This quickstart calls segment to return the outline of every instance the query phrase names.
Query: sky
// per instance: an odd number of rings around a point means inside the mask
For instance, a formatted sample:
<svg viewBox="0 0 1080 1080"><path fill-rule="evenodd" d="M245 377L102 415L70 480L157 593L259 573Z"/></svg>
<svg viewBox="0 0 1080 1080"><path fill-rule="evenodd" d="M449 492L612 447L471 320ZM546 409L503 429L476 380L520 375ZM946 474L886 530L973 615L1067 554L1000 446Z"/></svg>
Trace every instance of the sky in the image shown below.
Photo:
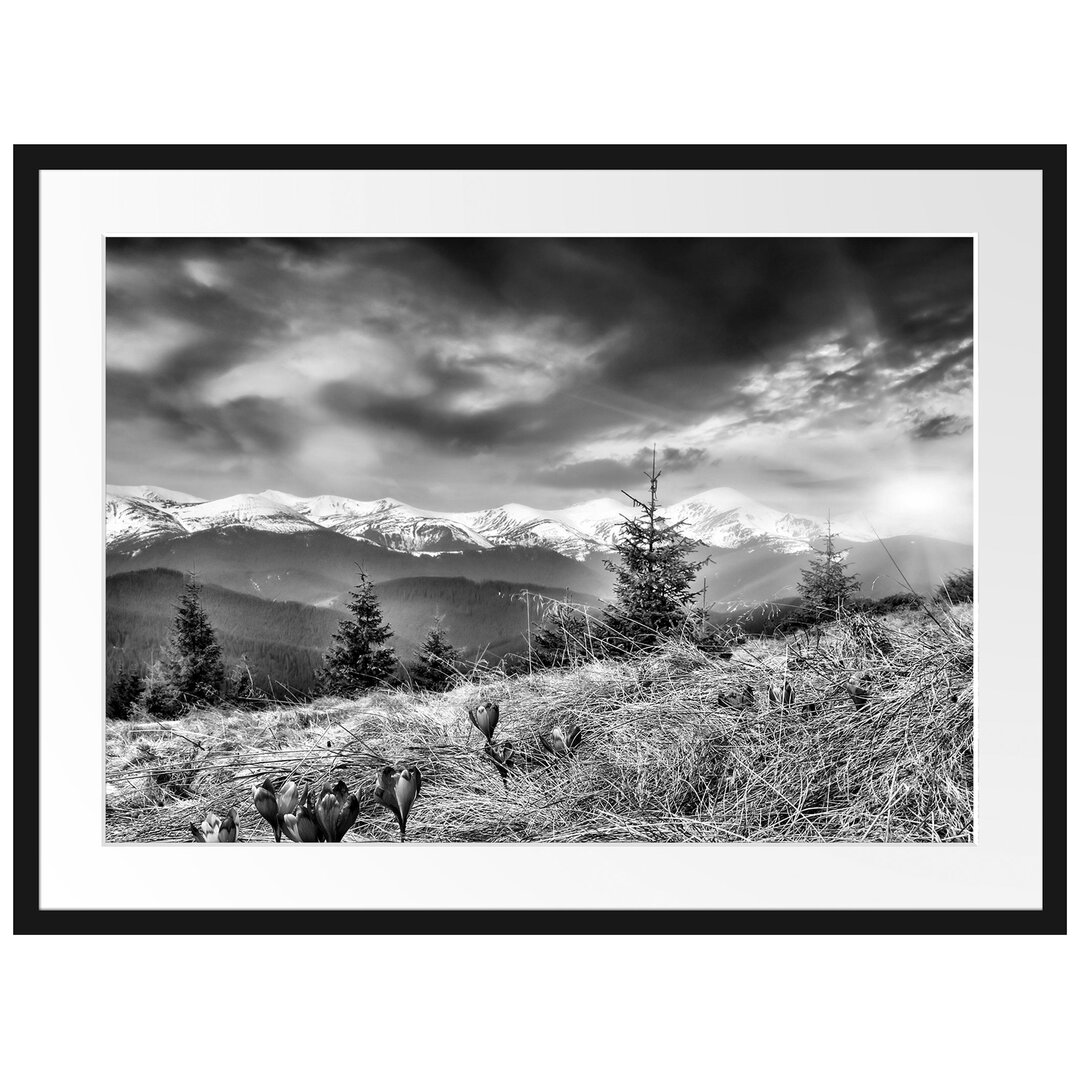
<svg viewBox="0 0 1080 1080"><path fill-rule="evenodd" d="M714 487L731 487L780 510L869 521L883 536L909 531L969 542L972 536L973 241L960 238L642 238L109 239L106 260L107 481L114 484L153 484L209 498L268 489L369 499L388 497L431 510L474 510L516 501L548 510L647 486L642 473L656 447L662 502L671 503Z"/></svg>

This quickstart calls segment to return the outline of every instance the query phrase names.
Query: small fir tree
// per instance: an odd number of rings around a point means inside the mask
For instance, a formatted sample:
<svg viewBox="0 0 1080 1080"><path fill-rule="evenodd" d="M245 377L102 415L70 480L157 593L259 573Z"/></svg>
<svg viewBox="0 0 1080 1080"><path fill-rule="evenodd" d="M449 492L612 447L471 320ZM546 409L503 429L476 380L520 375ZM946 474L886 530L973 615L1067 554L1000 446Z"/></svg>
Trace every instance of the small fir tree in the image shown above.
<svg viewBox="0 0 1080 1080"><path fill-rule="evenodd" d="M129 718L143 691L143 680L138 671L126 671L121 669L107 696L106 705L106 716L111 719L120 719L125 720Z"/></svg>
<svg viewBox="0 0 1080 1080"><path fill-rule="evenodd" d="M174 716L188 709L217 703L221 700L224 675L220 646L200 600L201 586L192 578L186 582L178 599L173 633L162 658L152 669L143 692L142 702L146 710L157 716Z"/></svg>
<svg viewBox="0 0 1080 1080"><path fill-rule="evenodd" d="M439 622L429 628L427 635L421 645L411 672L413 684L419 689L435 691L445 691L452 686L460 670L460 655L447 638Z"/></svg>
<svg viewBox="0 0 1080 1080"><path fill-rule="evenodd" d="M699 570L708 560L693 562L688 556L699 544L679 532L679 523L669 523L664 517L657 498L658 479L661 473L656 470L654 450L652 469L645 474L651 486L647 503L623 491L638 510L635 517L625 519L615 549L620 562L605 560L605 566L616 574L615 592L616 602L605 611L605 630L609 648L628 651L636 647L650 648L681 633L688 618L696 592L693 583Z"/></svg>
<svg viewBox="0 0 1080 1080"><path fill-rule="evenodd" d="M940 603L952 603L973 602L975 589L973 567L948 575L934 593L934 599Z"/></svg>
<svg viewBox="0 0 1080 1080"><path fill-rule="evenodd" d="M824 550L814 549L815 555L806 569L801 570L802 581L798 585L799 594L803 599L806 611L816 620L835 618L850 606L850 602L859 590L859 581L856 575L845 570L843 556L847 549L838 549L835 545L836 536L831 530L831 516L828 520Z"/></svg>
<svg viewBox="0 0 1080 1080"><path fill-rule="evenodd" d="M338 632L333 635L333 643L323 658L323 667L315 674L319 692L329 695L351 696L380 685L385 685L396 669L397 661L392 649L384 644L392 635L391 627L383 622L381 610L373 583L359 567L359 582L351 591L347 609L352 617L340 622Z"/></svg>

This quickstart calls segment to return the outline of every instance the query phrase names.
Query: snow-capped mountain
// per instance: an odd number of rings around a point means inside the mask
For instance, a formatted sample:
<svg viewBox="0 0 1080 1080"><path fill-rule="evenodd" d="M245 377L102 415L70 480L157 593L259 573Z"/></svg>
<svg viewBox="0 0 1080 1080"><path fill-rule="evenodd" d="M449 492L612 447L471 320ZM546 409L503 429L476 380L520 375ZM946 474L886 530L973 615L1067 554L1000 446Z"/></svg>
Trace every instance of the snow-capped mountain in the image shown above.
<svg viewBox="0 0 1080 1080"><path fill-rule="evenodd" d="M597 499L558 510L541 510L514 502L486 510L463 512L425 511L390 498L366 502L337 496L300 497L273 490L208 501L154 487L109 487L106 502L108 548L130 550L158 540L211 530L245 529L276 533L333 532L395 551L417 555L473 551L509 546L546 549L580 561L593 553L610 551L626 518L635 512L630 503L610 498ZM668 522L681 522L683 533L710 546L729 549L760 547L783 554L805 553L825 531L825 521L781 512L760 503L731 488L717 488L664 508ZM864 531L834 524L834 529L848 541L871 539Z"/></svg>
<svg viewBox="0 0 1080 1080"><path fill-rule="evenodd" d="M314 531L321 526L286 504L262 495L241 494L217 500L184 505L173 510L173 514L189 533L238 526L270 532L287 533Z"/></svg>
<svg viewBox="0 0 1080 1080"><path fill-rule="evenodd" d="M112 493L114 489L108 489L105 506L107 547L112 548L122 547L136 549L146 544L183 535L187 531L168 510L148 499Z"/></svg>
<svg viewBox="0 0 1080 1080"><path fill-rule="evenodd" d="M599 498L565 508L554 515L560 520L606 547L612 547L626 518L633 516L634 509L626 500L620 501L613 498Z"/></svg>
<svg viewBox="0 0 1080 1080"><path fill-rule="evenodd" d="M485 538L488 546L505 545L547 548L576 559L582 559L598 547L596 535L575 528L566 522L558 512L541 511L521 504L511 503L495 508L456 516Z"/></svg>
<svg viewBox="0 0 1080 1080"><path fill-rule="evenodd" d="M363 501L335 496L320 496L307 499L268 489L262 496L289 506L312 522L352 538L368 540L393 550L421 553L481 549L493 546L484 536L469 527L467 514L440 513L422 510L389 498L372 501Z"/></svg>
<svg viewBox="0 0 1080 1080"><path fill-rule="evenodd" d="M819 520L779 512L751 499L732 488L716 488L672 505L667 511L669 522L681 522L681 531L713 547L734 548L754 544L765 545L778 552L793 553L805 551L825 532L825 523Z"/></svg>
<svg viewBox="0 0 1080 1080"><path fill-rule="evenodd" d="M164 488L147 485L130 487L111 485L107 489L108 493L112 495L134 498L164 506L204 502L203 498Z"/></svg>
<svg viewBox="0 0 1080 1080"><path fill-rule="evenodd" d="M370 540L390 549L418 554L491 548L492 544L485 536L469 527L460 515L421 510L393 499L381 499L369 505L367 510L358 510L354 516L341 515L324 518L323 524L354 538Z"/></svg>

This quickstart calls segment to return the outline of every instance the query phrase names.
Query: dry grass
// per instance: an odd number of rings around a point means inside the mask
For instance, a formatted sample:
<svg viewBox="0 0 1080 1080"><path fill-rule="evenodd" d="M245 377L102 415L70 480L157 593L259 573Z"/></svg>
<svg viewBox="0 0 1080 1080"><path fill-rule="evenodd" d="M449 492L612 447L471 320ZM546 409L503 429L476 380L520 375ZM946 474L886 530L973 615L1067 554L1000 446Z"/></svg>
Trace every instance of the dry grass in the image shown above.
<svg viewBox="0 0 1080 1080"><path fill-rule="evenodd" d="M266 776L313 785L342 778L360 797L361 809L347 842L397 840L397 825L372 796L376 771L385 764L413 761L423 770L423 789L408 820L410 842L506 841L892 841L971 842L973 821L972 610L964 605L936 612L938 622L913 614L876 620L857 617L822 633L748 642L723 661L683 644L636 662L603 662L512 679L496 676L443 694L395 692L259 711L202 710L168 725L146 720L107 723L106 825L110 841L181 841L189 838L188 822L238 807L241 841L271 841L271 832L252 806L250 787ZM513 740L516 765L505 786L466 715L467 706L488 698L502 705L495 741ZM544 744L552 725L580 724L583 740L573 757L554 756ZM743 711L717 705L719 695L736 693L748 684L755 689L755 705ZM869 704L858 710L843 686L854 672L865 673ZM794 707L769 705L767 690L780 690L786 678L795 692Z"/></svg>

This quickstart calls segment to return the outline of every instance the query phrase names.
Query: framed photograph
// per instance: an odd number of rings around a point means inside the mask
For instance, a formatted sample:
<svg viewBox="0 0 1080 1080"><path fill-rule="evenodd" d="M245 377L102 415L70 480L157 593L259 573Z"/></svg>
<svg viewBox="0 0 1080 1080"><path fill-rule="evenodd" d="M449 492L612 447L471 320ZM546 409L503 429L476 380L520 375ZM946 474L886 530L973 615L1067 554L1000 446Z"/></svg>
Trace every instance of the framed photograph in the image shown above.
<svg viewBox="0 0 1080 1080"><path fill-rule="evenodd" d="M20 468L16 610L39 621L17 643L28 721L16 725L16 805L37 806L33 831L16 831L18 932L273 932L288 911L325 911L310 932L348 930L353 911L377 912L384 932L1064 932L1064 728L1042 723L1042 673L1063 633L1043 595L1043 460L1063 379L1064 319L1063 146L552 147L16 147L17 390Z"/></svg>

